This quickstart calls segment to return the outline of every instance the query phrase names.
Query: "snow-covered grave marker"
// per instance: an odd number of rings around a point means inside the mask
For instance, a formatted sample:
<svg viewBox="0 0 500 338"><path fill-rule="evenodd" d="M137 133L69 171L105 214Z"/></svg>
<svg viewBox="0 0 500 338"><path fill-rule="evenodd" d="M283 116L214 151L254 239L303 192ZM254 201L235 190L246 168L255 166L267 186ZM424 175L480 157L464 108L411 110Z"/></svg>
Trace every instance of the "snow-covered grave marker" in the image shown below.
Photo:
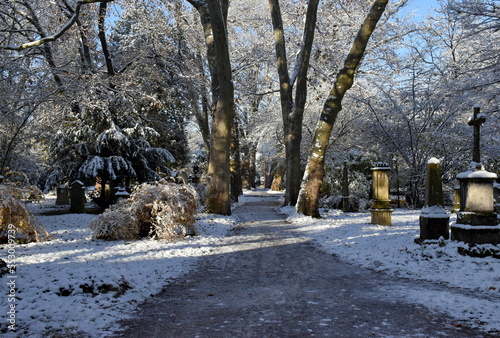
<svg viewBox="0 0 500 338"><path fill-rule="evenodd" d="M471 245L482 244L500 244L500 227L498 223L497 215L494 209L493 192L493 185L497 178L497 174L486 171L480 160L480 125L485 122L486 117L480 113L480 108L475 105L473 118L467 123L474 127L474 145L473 158L468 171L458 174L457 178L460 183L460 209L457 215L457 219L456 223L451 225L452 240L462 241Z"/></svg>
<svg viewBox="0 0 500 338"><path fill-rule="evenodd" d="M449 221L450 217L444 206L442 186L440 161L435 158L431 158L428 162L428 167L426 179L425 204L422 210L419 218L420 228L420 237L414 241L421 244L423 240L433 239L438 239L442 237L445 239L449 239Z"/></svg>

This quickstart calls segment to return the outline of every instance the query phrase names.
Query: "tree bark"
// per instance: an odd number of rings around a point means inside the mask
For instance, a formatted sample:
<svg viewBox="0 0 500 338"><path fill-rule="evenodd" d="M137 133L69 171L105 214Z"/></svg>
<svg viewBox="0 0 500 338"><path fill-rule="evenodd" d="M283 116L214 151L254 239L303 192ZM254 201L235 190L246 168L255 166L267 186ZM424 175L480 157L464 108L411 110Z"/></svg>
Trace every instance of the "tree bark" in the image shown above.
<svg viewBox="0 0 500 338"><path fill-rule="evenodd" d="M280 84L280 91L286 160L285 199L284 205L295 205L300 191L300 184L302 175L300 163L300 149L302 138L302 126L304 109L307 95L307 73L316 24L316 17L319 0L310 0L308 4L302 44L294 73L291 78L288 70L286 50L282 18L279 4L279 0L269 0L274 32L277 66ZM296 78L297 80L295 103L293 97L293 86Z"/></svg>
<svg viewBox="0 0 500 338"><path fill-rule="evenodd" d="M316 129L312 144L307 166L304 174L303 183L296 207L296 211L312 217L320 217L318 206L320 188L322 184L325 172L324 168L325 154L333 126L338 115L342 108L342 100L347 90L351 88L353 84L355 75L365 51L369 40L386 7L388 0L376 0L372 6L359 31L344 63L344 67L337 75L336 80L324 104Z"/></svg>
<svg viewBox="0 0 500 338"><path fill-rule="evenodd" d="M99 39L101 43L102 51L104 56L108 74L110 76L115 76L115 71L113 65L111 56L109 51L105 33L105 21L107 10L107 2L101 2L99 7L98 28L98 33Z"/></svg>
<svg viewBox="0 0 500 338"><path fill-rule="evenodd" d="M202 25L207 53L208 66L211 77L211 86L213 106L215 107L218 96L220 86L219 85L219 80L216 63L217 63L216 56L216 46L214 42L214 39L212 27L212 23L210 17L208 5L207 1L192 0L188 0L196 9L200 16L200 21Z"/></svg>
<svg viewBox="0 0 500 338"><path fill-rule="evenodd" d="M213 0L207 0L211 23L216 54L216 62L219 84L220 88L213 116L211 146L207 174L209 178L206 207L209 212L225 215L231 215L230 200L230 159L231 131L234 112L234 90L232 80L231 67L228 46L228 39L226 31L226 22L223 13L227 13L227 8L222 7L228 5L227 1Z"/></svg>

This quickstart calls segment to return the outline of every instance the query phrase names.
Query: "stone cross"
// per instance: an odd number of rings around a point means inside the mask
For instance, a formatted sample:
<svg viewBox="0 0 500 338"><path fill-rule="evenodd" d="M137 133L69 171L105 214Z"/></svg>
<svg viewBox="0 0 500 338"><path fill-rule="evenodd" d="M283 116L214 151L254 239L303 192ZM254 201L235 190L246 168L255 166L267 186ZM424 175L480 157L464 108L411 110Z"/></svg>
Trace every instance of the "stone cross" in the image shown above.
<svg viewBox="0 0 500 338"><path fill-rule="evenodd" d="M481 161L480 158L480 130L481 124L485 122L486 121L486 117L482 114L480 114L480 107L475 105L474 109L474 113L473 118L468 121L468 125L474 127L473 138L473 162L479 163Z"/></svg>

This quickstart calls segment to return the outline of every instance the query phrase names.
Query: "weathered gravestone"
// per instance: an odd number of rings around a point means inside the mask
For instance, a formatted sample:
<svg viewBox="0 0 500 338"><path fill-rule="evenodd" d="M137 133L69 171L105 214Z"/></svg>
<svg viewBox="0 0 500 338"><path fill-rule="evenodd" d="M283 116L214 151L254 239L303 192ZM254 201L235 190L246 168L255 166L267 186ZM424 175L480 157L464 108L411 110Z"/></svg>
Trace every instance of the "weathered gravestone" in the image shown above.
<svg viewBox="0 0 500 338"><path fill-rule="evenodd" d="M480 113L480 109L476 105L473 118L469 121L469 125L474 126L474 137L473 160L468 171L458 174L457 178L460 183L460 209L457 215L457 222L451 226L452 239L470 244L500 244L500 227L498 224L497 215L494 210L493 193L493 184L497 178L497 174L486 171L480 162L480 126L486 119L484 115Z"/></svg>
<svg viewBox="0 0 500 338"><path fill-rule="evenodd" d="M442 237L445 239L449 239L449 215L444 207L444 203L442 186L440 161L435 158L431 158L428 163L428 169L426 179L425 205L421 212L419 220L420 226L420 238L415 240L418 244L425 240L434 239L438 239Z"/></svg>
<svg viewBox="0 0 500 338"><path fill-rule="evenodd" d="M69 189L67 185L61 185L57 187L56 192L56 200L55 204L58 205L68 205L70 204L69 197Z"/></svg>
<svg viewBox="0 0 500 338"><path fill-rule="evenodd" d="M84 213L85 211L86 198L85 193L85 187L84 185L81 181L77 180L71 184L70 208L70 213Z"/></svg>
<svg viewBox="0 0 500 338"><path fill-rule="evenodd" d="M393 209L390 208L389 187L389 173L391 169L387 163L380 162L375 164L373 168L371 168L373 175L372 185L373 189L373 197L371 209L371 224L388 225L392 225L392 215Z"/></svg>

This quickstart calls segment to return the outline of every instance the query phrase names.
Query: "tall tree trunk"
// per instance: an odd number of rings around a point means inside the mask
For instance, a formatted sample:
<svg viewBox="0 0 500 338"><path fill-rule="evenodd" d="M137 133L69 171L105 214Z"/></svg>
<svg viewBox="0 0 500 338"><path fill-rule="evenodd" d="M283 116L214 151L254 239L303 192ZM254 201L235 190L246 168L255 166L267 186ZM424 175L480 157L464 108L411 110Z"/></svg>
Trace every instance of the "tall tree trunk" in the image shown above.
<svg viewBox="0 0 500 338"><path fill-rule="evenodd" d="M101 43L102 50L106 64L107 70L109 76L115 76L115 71L113 65L111 56L109 51L105 33L105 22L107 10L107 2L101 2L99 7L98 30L98 36Z"/></svg>
<svg viewBox="0 0 500 338"><path fill-rule="evenodd" d="M300 164L300 149L302 138L302 125L304 109L307 93L307 73L316 24L316 17L319 0L310 0L308 4L304 29L303 40L293 75L290 77L288 70L284 32L279 0L269 0L274 32L277 66L280 84L280 91L284 137L286 159L285 198L284 205L295 205L298 197L302 174ZM296 101L293 100L293 85L297 78L296 97Z"/></svg>
<svg viewBox="0 0 500 338"><path fill-rule="evenodd" d="M376 0L372 6L359 31L344 63L344 67L337 75L336 80L325 102L317 125L307 166L304 175L303 184L296 207L297 212L314 217L320 217L318 207L319 193L323 180L325 172L324 168L325 154L333 126L338 115L342 108L341 103L345 94L352 86L355 74L362 58L369 40L374 30L386 7L388 0Z"/></svg>
<svg viewBox="0 0 500 338"><path fill-rule="evenodd" d="M202 25L207 53L208 66L211 77L211 87L213 103L214 107L215 107L218 96L220 86L219 85L219 78L217 73L216 46L214 40L212 24L210 17L209 9L207 1L192 0L188 0L196 9L200 16L200 21ZM225 12L227 13L227 9Z"/></svg>
<svg viewBox="0 0 500 338"><path fill-rule="evenodd" d="M227 13L227 1L223 0L207 0L216 53L216 64L220 91L219 89L218 97L213 117L212 128L211 149L209 159L207 174L209 178L206 207L210 212L220 214L227 215L231 215L230 200L230 160L231 130L234 112L234 90L232 80L231 67L228 46L228 38L226 32L225 18L223 13Z"/></svg>

